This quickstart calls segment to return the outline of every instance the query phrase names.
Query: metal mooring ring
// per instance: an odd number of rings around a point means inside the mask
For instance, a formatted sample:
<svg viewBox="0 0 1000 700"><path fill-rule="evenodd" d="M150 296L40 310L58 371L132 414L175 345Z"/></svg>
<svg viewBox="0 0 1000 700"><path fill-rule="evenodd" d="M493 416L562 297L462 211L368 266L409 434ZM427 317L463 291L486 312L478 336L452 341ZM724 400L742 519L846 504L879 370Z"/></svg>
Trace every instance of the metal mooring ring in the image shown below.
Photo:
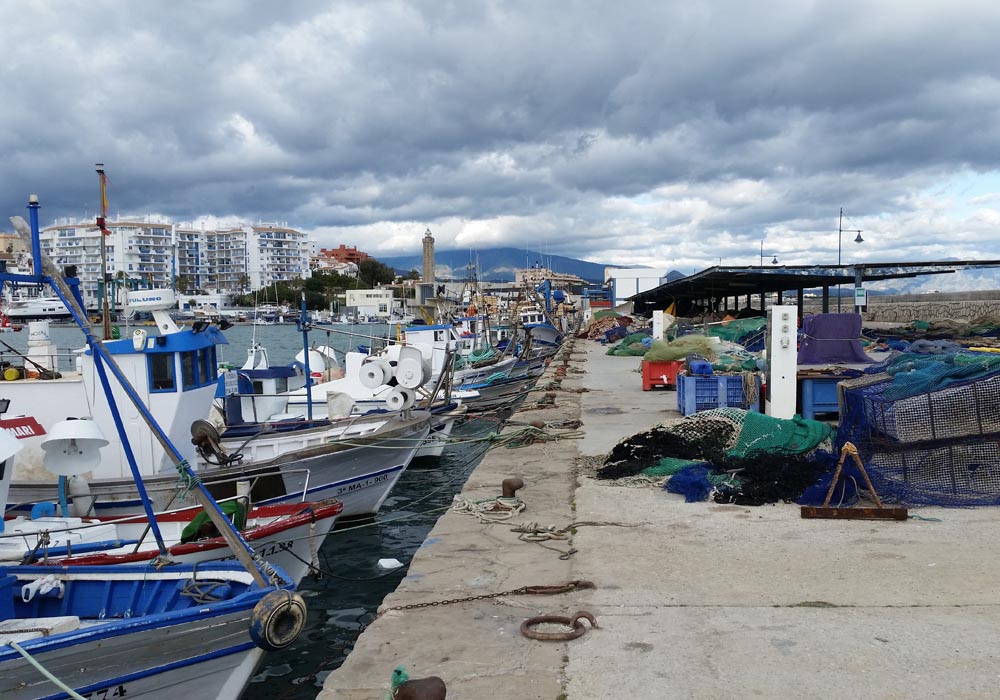
<svg viewBox="0 0 1000 700"><path fill-rule="evenodd" d="M523 636L540 641L568 641L581 637L591 628L599 628L595 618L590 612L582 611L577 613L571 618L560 616L538 616L530 618L521 623L520 630ZM562 632L541 632L532 628L540 624L559 624L573 628L568 631ZM590 627L583 624L580 619L587 619L590 623Z"/></svg>

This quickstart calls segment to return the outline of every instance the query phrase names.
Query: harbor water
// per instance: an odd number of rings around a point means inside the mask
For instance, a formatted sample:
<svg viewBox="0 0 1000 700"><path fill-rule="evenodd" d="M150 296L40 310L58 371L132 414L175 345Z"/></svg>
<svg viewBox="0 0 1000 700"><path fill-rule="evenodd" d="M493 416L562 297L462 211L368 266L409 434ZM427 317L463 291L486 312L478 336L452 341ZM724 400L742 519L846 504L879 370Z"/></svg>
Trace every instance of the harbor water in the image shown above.
<svg viewBox="0 0 1000 700"><path fill-rule="evenodd" d="M299 588L308 606L308 621L305 631L290 648L267 654L243 696L244 700L311 700L317 696L328 673L341 665L367 622L371 620L383 598L406 576L407 564L483 456L486 443L477 440L496 428L496 420L478 417L457 428L452 437L460 443L448 448L440 459L416 460L404 473L374 522L332 532L319 552L320 566L326 575L305 578ZM238 325L224 331L230 345L219 347L218 362L241 366L253 339L267 348L272 364L289 363L302 347L302 335L291 325L264 326ZM325 344L342 351L370 343L370 337L384 337L391 329L384 325L336 326L337 330L357 332L356 337L334 332L315 331L310 334L310 344ZM83 334L75 327L52 325L50 335L61 351L83 346ZM1 334L0 341L22 352L27 348L27 328L21 332ZM397 559L404 566L389 572L379 567L378 559ZM122 338L132 332L122 325ZM9 359L10 352L4 347L0 354ZM388 682L391 668L385 670Z"/></svg>

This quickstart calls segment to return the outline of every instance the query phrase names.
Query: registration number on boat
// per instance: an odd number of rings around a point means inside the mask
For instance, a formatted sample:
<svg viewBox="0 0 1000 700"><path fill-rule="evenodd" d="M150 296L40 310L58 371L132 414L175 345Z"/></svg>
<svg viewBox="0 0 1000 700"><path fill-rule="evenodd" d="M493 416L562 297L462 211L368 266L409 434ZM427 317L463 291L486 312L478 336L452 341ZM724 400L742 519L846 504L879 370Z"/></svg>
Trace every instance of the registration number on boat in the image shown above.
<svg viewBox="0 0 1000 700"><path fill-rule="evenodd" d="M335 495L338 496L367 488L372 486L389 480L390 474L382 474L357 482L345 485L338 488Z"/></svg>
<svg viewBox="0 0 1000 700"><path fill-rule="evenodd" d="M286 541L284 542L280 542L272 543L254 551L258 554L263 557L273 556L284 551L291 551L293 546L293 541Z"/></svg>

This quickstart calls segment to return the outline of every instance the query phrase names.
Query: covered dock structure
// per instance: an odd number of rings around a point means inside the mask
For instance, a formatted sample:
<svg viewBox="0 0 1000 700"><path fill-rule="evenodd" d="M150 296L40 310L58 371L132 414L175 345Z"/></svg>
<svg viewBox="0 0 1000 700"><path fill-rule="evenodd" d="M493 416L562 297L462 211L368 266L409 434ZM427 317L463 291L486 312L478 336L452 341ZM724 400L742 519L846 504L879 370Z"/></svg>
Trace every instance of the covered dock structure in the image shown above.
<svg viewBox="0 0 1000 700"><path fill-rule="evenodd" d="M635 314L645 315L655 309L666 309L675 303L676 315L689 316L706 311L736 311L749 308L764 310L766 297L774 294L776 304L788 303L785 298L794 295L801 316L807 290L821 297L823 313L830 312L831 288L847 286L852 290L846 299L838 291L833 305L855 310L853 289L862 287L867 282L951 273L965 269L1000 267L1000 260L966 260L962 261L873 263L843 265L711 267L686 277L667 282L655 288L630 297ZM756 297L760 306L752 304Z"/></svg>

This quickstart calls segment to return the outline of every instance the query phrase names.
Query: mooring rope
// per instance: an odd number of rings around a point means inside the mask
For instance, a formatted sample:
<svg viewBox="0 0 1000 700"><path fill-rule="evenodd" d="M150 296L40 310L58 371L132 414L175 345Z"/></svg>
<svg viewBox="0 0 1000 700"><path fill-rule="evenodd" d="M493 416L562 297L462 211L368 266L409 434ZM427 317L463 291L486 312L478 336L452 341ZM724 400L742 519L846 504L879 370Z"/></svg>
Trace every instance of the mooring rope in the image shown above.
<svg viewBox="0 0 1000 700"><path fill-rule="evenodd" d="M78 693L58 678L47 669L16 642L12 641L8 644L13 648L47 679L75 700L86 700L86 698Z"/></svg>
<svg viewBox="0 0 1000 700"><path fill-rule="evenodd" d="M459 494L455 496L452 508L453 512L475 516L482 523L492 523L508 520L520 514L525 508L524 502L516 496L511 498L497 497L475 500L464 497Z"/></svg>

